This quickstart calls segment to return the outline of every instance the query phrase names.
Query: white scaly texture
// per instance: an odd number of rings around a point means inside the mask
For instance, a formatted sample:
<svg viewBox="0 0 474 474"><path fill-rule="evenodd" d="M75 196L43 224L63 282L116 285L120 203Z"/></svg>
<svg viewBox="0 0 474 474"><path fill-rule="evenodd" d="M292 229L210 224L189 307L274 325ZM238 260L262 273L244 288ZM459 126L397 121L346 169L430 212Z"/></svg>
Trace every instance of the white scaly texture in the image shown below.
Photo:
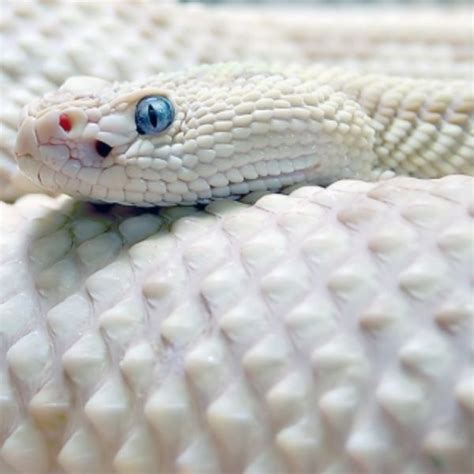
<svg viewBox="0 0 474 474"><path fill-rule="evenodd" d="M472 177L453 176L435 180L399 178L379 184L343 180L327 188L304 187L288 195L266 195L252 205L227 201L210 204L205 211L174 207L159 214L115 206L103 214L66 197L26 196L13 205L2 204L0 344L0 472L5 473L183 473L333 473L472 473L474 398L472 346L473 216Z"/></svg>
<svg viewBox="0 0 474 474"><path fill-rule="evenodd" d="M143 206L189 204L247 194L251 191L279 190L286 186L301 183L325 185L344 178L375 179L384 172L431 178L451 174L474 174L474 91L471 82L414 79L348 72L338 68L236 63L222 63L154 76L138 82L110 83L101 79L84 77L68 80L60 89L29 105L23 113L15 150L21 170L37 184L53 192L65 192L79 198ZM176 114L170 126L158 135L138 134L135 120L136 105L147 96L164 96L172 102ZM105 158L97 150L96 143L109 145L110 151ZM60 125L61 115L67 116L72 128L66 131Z"/></svg>
<svg viewBox="0 0 474 474"><path fill-rule="evenodd" d="M161 472L332 473L337 472L472 473L474 399L472 354L473 178L457 176L431 181L398 178L378 185L346 180L326 188L303 188L289 196L265 196L255 206L226 202L212 204L203 212L180 208L157 213L113 207L103 215L66 197L27 196L12 206L1 204L0 280L0 473L132 473ZM377 18L347 14L294 15L222 10L210 16L207 9L148 3L72 2L3 2L0 20L3 100L0 108L2 197L22 194L11 158L19 107L60 85L70 74L91 74L114 80L131 80L201 62L234 59L337 62L360 72L393 73L429 78L470 79L472 55L470 11L387 13Z"/></svg>
<svg viewBox="0 0 474 474"><path fill-rule="evenodd" d="M473 44L470 8L416 8L408 10L394 7L371 10L350 8L300 10L296 9L214 8L192 5L177 5L173 2L141 1L138 8L135 2L72 2L46 1L28 2L8 0L1 2L0 29L2 105L0 109L0 198L11 199L32 189L32 184L18 170L12 154L20 108L37 97L58 87L70 76L82 74L99 76L111 80L133 80L202 63L235 60L256 60L294 62L305 64L321 62L357 71L429 78L472 79Z"/></svg>

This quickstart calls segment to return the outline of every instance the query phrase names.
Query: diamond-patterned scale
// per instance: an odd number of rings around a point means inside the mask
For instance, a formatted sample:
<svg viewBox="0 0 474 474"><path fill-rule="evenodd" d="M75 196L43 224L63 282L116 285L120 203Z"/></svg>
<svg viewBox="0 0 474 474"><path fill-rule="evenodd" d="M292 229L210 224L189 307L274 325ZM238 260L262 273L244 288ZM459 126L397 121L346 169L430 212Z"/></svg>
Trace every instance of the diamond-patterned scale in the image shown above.
<svg viewBox="0 0 474 474"><path fill-rule="evenodd" d="M46 472L223 473L297 473L383 472L426 473L435 468L442 472L470 472L474 399L471 332L473 325L470 235L472 219L465 199L451 194L452 177L419 185L407 178L373 184L348 181L326 188L302 188L287 196L264 196L254 207L241 203L213 203L204 211L170 209L159 215L113 207L105 217L86 205L71 206L68 199L41 198L42 207L35 207L31 196L12 207L23 212L20 222L5 204L5 217L30 230L28 239L11 239L7 225L2 273L15 267L25 282L13 279L0 286L1 305L0 348L0 468L13 473ZM438 228L430 213L433 207L447 209L451 218ZM419 198L422 205L408 216L405 205ZM460 177L459 184L467 195L473 182ZM57 247L49 248L48 238L58 239Z"/></svg>

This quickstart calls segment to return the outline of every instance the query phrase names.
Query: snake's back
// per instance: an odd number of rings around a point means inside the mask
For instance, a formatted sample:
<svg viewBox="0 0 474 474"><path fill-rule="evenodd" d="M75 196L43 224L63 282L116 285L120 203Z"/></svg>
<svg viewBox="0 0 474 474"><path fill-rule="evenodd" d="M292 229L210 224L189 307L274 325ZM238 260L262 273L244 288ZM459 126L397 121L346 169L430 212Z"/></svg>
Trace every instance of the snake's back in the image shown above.
<svg viewBox="0 0 474 474"><path fill-rule="evenodd" d="M203 213L190 208L172 209L159 215L116 208L101 214L68 198L25 197L12 206L2 204L3 228L0 328L1 379L0 469L6 473L86 472L301 473L468 473L472 471L474 400L472 358L473 180L469 177L454 176L431 181L402 178L378 184L344 180L326 189L308 186L287 195L266 195L253 206L229 202L213 203Z"/></svg>

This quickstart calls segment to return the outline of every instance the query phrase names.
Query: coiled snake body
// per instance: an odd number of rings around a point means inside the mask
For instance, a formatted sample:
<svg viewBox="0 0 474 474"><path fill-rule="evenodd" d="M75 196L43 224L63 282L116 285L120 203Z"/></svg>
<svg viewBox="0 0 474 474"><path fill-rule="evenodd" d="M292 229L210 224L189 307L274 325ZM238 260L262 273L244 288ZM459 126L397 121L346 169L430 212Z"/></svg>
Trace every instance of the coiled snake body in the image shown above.
<svg viewBox="0 0 474 474"><path fill-rule="evenodd" d="M1 203L2 231L0 263L0 471L8 473L88 472L153 473L469 473L473 470L474 370L472 358L473 304L473 101L469 15L461 11L383 12L367 21L367 12L321 11L317 14L198 8L167 3L105 3L7 3L0 33L7 52L2 60L7 106L0 111L3 132L0 168L5 200L32 191L11 161L14 148L21 171L52 194L63 192L82 199L147 207L95 207L67 196L25 195L12 204ZM13 147L13 124L19 119L17 142ZM449 18L451 27L444 27L441 18ZM154 55L142 54L152 44ZM284 187L311 183L296 190Z"/></svg>

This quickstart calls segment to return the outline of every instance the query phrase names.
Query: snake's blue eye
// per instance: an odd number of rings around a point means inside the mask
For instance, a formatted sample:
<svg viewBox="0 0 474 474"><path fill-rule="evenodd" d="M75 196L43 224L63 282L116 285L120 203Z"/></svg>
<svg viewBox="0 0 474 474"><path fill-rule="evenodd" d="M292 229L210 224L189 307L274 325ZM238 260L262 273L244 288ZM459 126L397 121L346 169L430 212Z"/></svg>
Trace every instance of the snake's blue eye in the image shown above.
<svg viewBox="0 0 474 474"><path fill-rule="evenodd" d="M142 99L137 103L135 114L135 121L138 134L148 134L155 135L160 133L164 130L168 128L173 121L175 113L174 108L170 100L162 96L150 96Z"/></svg>

